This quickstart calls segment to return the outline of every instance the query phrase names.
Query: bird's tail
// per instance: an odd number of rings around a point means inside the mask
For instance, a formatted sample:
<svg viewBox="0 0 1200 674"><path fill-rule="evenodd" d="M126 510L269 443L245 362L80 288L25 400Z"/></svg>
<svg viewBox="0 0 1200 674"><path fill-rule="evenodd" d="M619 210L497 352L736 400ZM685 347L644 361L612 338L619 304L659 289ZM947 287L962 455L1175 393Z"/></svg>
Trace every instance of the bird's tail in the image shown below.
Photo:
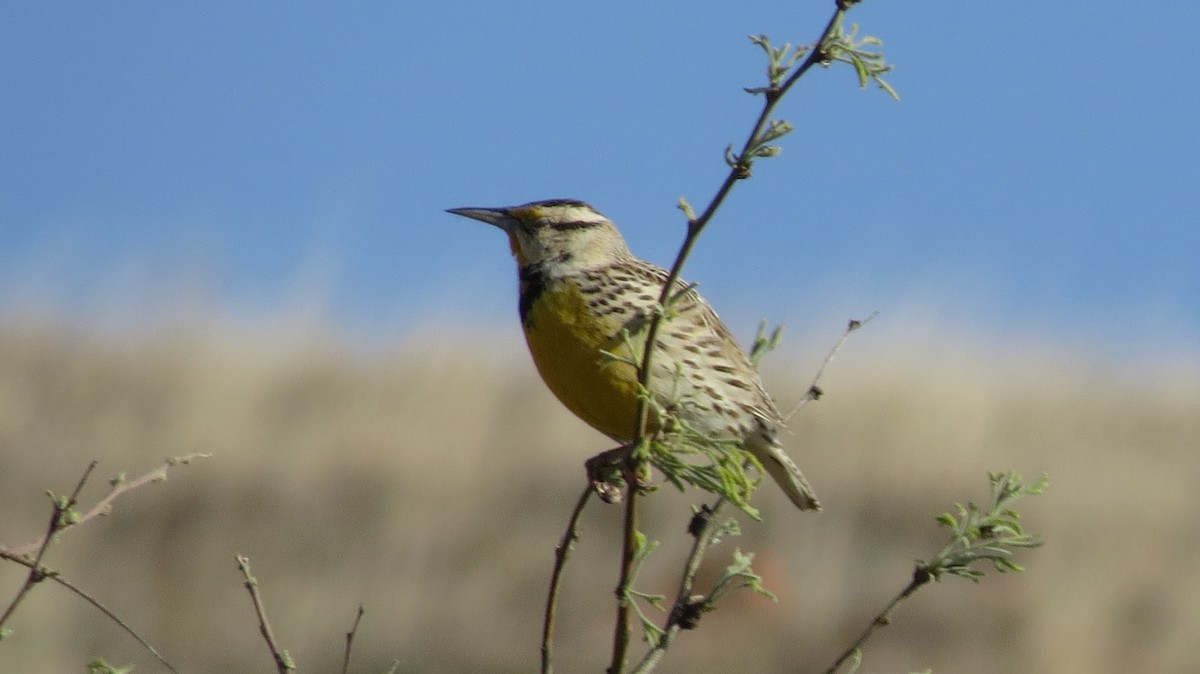
<svg viewBox="0 0 1200 674"><path fill-rule="evenodd" d="M766 444L750 448L767 472L782 489L788 497L800 510L821 511L821 505L813 490L798 467L778 444Z"/></svg>

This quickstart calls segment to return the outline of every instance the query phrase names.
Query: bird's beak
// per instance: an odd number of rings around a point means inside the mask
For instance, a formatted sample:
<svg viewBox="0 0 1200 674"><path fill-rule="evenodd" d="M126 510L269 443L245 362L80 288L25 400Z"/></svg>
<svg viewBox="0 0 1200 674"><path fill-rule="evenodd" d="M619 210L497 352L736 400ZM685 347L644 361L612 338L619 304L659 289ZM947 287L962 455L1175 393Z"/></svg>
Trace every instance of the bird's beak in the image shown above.
<svg viewBox="0 0 1200 674"><path fill-rule="evenodd" d="M473 207L469 208L457 208L447 209L447 212L494 225L506 232L510 232L515 222L514 218L510 215L507 208L480 208Z"/></svg>

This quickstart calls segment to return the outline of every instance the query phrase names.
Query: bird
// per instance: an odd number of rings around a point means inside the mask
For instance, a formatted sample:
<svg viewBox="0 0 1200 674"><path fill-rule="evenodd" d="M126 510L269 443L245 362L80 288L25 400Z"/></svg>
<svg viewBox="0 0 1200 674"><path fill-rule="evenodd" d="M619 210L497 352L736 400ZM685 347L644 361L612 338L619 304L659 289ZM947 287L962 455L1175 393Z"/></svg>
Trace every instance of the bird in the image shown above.
<svg viewBox="0 0 1200 674"><path fill-rule="evenodd" d="M549 199L509 207L451 208L447 212L496 226L506 234L518 267L520 319L530 354L543 381L565 407L590 426L619 443L628 444L635 437L639 391L633 336L652 318L669 275L665 269L635 256L613 222L587 203L573 199ZM658 331L647 389L659 407L669 406L680 421L708 437L738 442L757 459L794 505L802 510L821 510L821 504L799 468L784 451L778 437L785 422L748 357L708 303L687 282L676 280L671 305Z"/></svg>

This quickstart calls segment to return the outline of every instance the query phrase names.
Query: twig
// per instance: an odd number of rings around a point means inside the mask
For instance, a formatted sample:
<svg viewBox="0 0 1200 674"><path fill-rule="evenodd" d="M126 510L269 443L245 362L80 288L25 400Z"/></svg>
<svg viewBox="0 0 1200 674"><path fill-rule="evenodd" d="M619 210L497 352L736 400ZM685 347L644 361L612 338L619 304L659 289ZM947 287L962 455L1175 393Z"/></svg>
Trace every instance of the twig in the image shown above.
<svg viewBox="0 0 1200 674"><path fill-rule="evenodd" d="M280 648L271 629L264 605L258 589L258 580L251 575L249 559L242 555L236 555L237 563L245 579L245 585L251 597L259 623L260 631L269 648L279 674L286 674L297 669L288 652Z"/></svg>
<svg viewBox="0 0 1200 674"><path fill-rule="evenodd" d="M45 534L35 541L12 547L0 546L0 558L26 566L30 571L24 584L0 618L0 628L12 615L34 584L48 578L67 588L99 610L131 636L171 672L177 671L162 655L124 621L99 601L65 579L57 572L42 565L42 561L50 544L62 531L110 512L112 502L120 495L148 483L165 479L167 469L180 463L187 463L196 458L208 458L208 454L198 454L167 460L163 466L130 482L119 479L111 482L112 488L109 494L85 513L79 514L73 510L83 489L98 463L94 460L90 462L69 497L54 499L53 513Z"/></svg>
<svg viewBox="0 0 1200 674"><path fill-rule="evenodd" d="M700 234L708 224L737 182L750 177L751 150L758 144L776 106L801 77L814 66L828 59L823 47L829 37L837 30L843 16L858 0L837 0L837 8L812 48L782 85L758 90L764 95L764 106L742 146L740 161L731 165L729 173L701 215L688 219L686 236L660 293L659 304L664 305L673 292L682 270ZM643 360L639 369L639 383L644 390L648 387L650 367L657 334L665 314L660 310L651 319L648 326ZM649 409L648 400L644 398L639 402L637 432L632 445L636 447L644 436Z"/></svg>
<svg viewBox="0 0 1200 674"><path fill-rule="evenodd" d="M669 298L673 296L683 267L700 235L738 181L748 178L754 150L763 144L763 134L778 103L804 74L814 66L828 59L823 45L837 31L843 16L857 0L837 0L835 11L814 45L781 85L768 87L759 91L764 97L764 105L734 162L730 162L730 171L703 212L698 217L681 201L689 218L685 238L664 283L658 299L659 310L654 313L648 324L642 360L638 369L638 381L641 391L649 390L651 367L659 330L664 319ZM622 674L624 667L625 651L629 641L629 603L626 592L633 565L632 543L637 533L637 507L636 490L631 488L626 508L624 540L618 597L618 606L612 660L607 674ZM638 404L634 438L631 443L630 462L646 435L650 409L648 397L642 397ZM636 470L627 461L627 469Z"/></svg>
<svg viewBox="0 0 1200 674"><path fill-rule="evenodd" d="M817 385L829 365L846 342L852 333L873 319L878 315L878 311L874 311L867 318L862 320L852 319L848 322L847 327L838 340L826 356L814 377L805 395L784 417L785 421L789 421L798 411L811 401L819 399L825 392Z"/></svg>
<svg viewBox="0 0 1200 674"><path fill-rule="evenodd" d="M914 572L911 582L881 611L874 617L855 642L844 651L823 674L834 674L846 661L860 657L862 645L871 638L876 629L890 624L892 616L899 604L932 579L931 575L919 565Z"/></svg>
<svg viewBox="0 0 1200 674"><path fill-rule="evenodd" d="M54 582L66 588L100 611L132 637L149 652L165 667L172 672L179 674L177 670L151 645L128 624L102 603L77 586L65 579L61 574L42 567L40 571L44 578ZM28 567L32 569L36 567L35 563L31 560L0 550L0 559L5 559Z"/></svg>
<svg viewBox="0 0 1200 674"><path fill-rule="evenodd" d="M0 617L0 629L14 613L22 601L35 585L52 573L42 567L41 562L50 544L57 534L68 526L67 514L77 504L79 495L97 464L97 460L92 460L83 473L70 496L64 499L52 497L53 503L52 511L46 533L31 549L37 549L31 562L26 579L9 605ZM18 551L5 551L12 555L22 555L26 552Z"/></svg>
<svg viewBox="0 0 1200 674"><path fill-rule="evenodd" d="M696 577L705 553L712 543L713 536L717 529L717 514L726 502L723 498L718 498L711 507L706 505L694 516L689 530L694 536L693 544L685 563L676 597L660 638L631 671L631 674L642 674L652 671L671 644L678 632L685 627L693 627L703 604L702 597L699 602L692 594Z"/></svg>
<svg viewBox="0 0 1200 674"><path fill-rule="evenodd" d="M566 529L555 551L555 561L545 607L541 656L541 674L552 674L552 653L557 603L561 581L567 560L574 543L578 538L578 523L583 510L594 491L590 479L579 498L571 515Z"/></svg>
<svg viewBox="0 0 1200 674"><path fill-rule="evenodd" d="M346 641L343 660L343 665L341 670L341 674L348 674L353 640L358 629L365 611L363 606L359 605L356 615L351 628L345 635L345 641Z"/></svg>
<svg viewBox="0 0 1200 674"><path fill-rule="evenodd" d="M1011 471L1006 473L989 473L992 501L984 508L972 502L954 504L957 515L945 512L937 518L938 525L951 529L948 542L931 561L917 561L909 583L868 625L859 637L824 673L832 674L848 660L860 661L862 646L878 628L890 624L892 615L900 603L922 586L945 575L962 577L977 582L986 574L976 566L990 561L998 572L1023 571L1022 567L1012 561L1011 557L1017 549L1035 548L1041 545L1040 537L1025 532L1018 512L1012 509L1012 504L1022 497L1042 494L1049 484L1045 474L1030 484L1023 484L1019 474Z"/></svg>
<svg viewBox="0 0 1200 674"><path fill-rule="evenodd" d="M717 513L725 504L725 499L718 499L710 506L705 506L697 513L689 530L694 536L694 542L685 564L676 598L660 639L646 654L630 674L641 674L652 671L671 644L674 638L681 629L693 627L704 604L704 597L693 597L692 593L696 574L717 530ZM822 394L819 384L829 364L848 339L850 334L875 317L878 312L874 312L864 320L850 320L847 328L828 354L812 380L807 396L789 415L794 414L807 400L816 399ZM704 518L698 523L696 518Z"/></svg>
<svg viewBox="0 0 1200 674"><path fill-rule="evenodd" d="M692 596L695 577L706 553L711 544L718 526L717 513L725 504L725 499L718 499L710 506L704 506L695 516L689 530L694 536L694 542L684 566L677 595L671 611L663 628L661 637L631 671L631 674L642 674L652 671L669 647L680 630L694 627L700 612L704 610L706 598ZM849 321L847 328L828 354L812 380L807 397L792 411L793 415L807 400L816 399L822 394L819 384L829 364L848 339L850 334L875 317L878 312L874 312L866 319Z"/></svg>
<svg viewBox="0 0 1200 674"><path fill-rule="evenodd" d="M614 632L614 643L612 659L607 674L621 674L624 670L630 637L630 616L632 600L629 595L634 574L636 542L638 531L638 517L640 498L640 490L636 486L636 480L632 473L637 469L627 464L628 473L626 477L628 488L623 528L622 561L617 591L617 617Z"/></svg>
<svg viewBox="0 0 1200 674"><path fill-rule="evenodd" d="M184 456L168 459L159 467L133 480L115 479L109 483L113 486L107 495L88 510L62 525L57 531L62 531L110 513L112 504L119 496L150 483L162 481L167 478L167 471L176 465L187 464L196 459L211 458L211 453L193 453ZM27 556L31 552L41 548L48 543L49 533L40 539L12 547L0 546L1 549L18 556ZM96 462L94 461L88 470L89 474Z"/></svg>

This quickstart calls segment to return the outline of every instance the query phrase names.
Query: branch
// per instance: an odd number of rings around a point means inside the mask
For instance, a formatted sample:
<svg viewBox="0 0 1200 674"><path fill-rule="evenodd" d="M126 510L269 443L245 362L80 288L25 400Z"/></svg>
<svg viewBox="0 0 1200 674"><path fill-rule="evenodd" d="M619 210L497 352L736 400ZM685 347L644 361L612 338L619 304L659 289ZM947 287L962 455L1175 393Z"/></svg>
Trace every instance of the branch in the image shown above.
<svg viewBox="0 0 1200 674"><path fill-rule="evenodd" d="M798 80L813 66L831 60L825 48L835 35L841 36L840 26L843 15L857 0L837 0L837 7L815 44L799 64L795 65L799 52L788 61L786 67L778 67L788 50L773 56L769 74L770 86L751 92L764 94L764 105L738 154L726 153L730 171L702 213L698 217L684 199L680 199L680 207L688 218L685 238L660 292L657 310L649 321L642 360L638 368L639 390L648 391L657 336L683 267L700 235L737 182L750 177L754 158L773 156L779 149L767 144L790 131L792 127L785 122L771 122L771 116L777 105ZM629 637L629 619L630 603L627 596L628 584L632 574L634 541L637 533L637 490L631 487L626 507L624 541L618 589L618 604L612 660L608 670L609 674L622 674ZM639 399L634 437L630 445L630 453L625 462L627 472L636 470L634 458L646 437L650 408L649 395ZM758 43L769 48L764 38ZM783 76L790 71L790 75L780 84Z"/></svg>
<svg viewBox="0 0 1200 674"><path fill-rule="evenodd" d="M170 671L179 674L177 670L152 646L128 624L102 603L77 586L65 579L59 572L40 567L39 573L45 578L66 588L100 611L132 637ZM5 559L32 569L38 568L34 561L0 550L0 559Z"/></svg>
<svg viewBox="0 0 1200 674"><path fill-rule="evenodd" d="M12 615L25 597L34 586L53 573L45 570L41 563L48 547L57 534L68 526L77 514L72 510L78 501L79 495L97 464L97 460L91 460L69 497L59 498L48 492L53 504L52 512L45 535L28 549L36 549L36 553L31 561L26 579L9 605L0 617L0 630ZM15 551L6 551L0 548L0 552L6 552L5 558L26 554L23 546ZM0 637L5 633L1 630Z"/></svg>
<svg viewBox="0 0 1200 674"><path fill-rule="evenodd" d="M7 632L2 628L34 585L46 579L50 579L69 589L99 610L125 631L172 672L177 671L159 652L126 623L96 599L63 578L60 573L42 565L42 561L50 544L62 531L110 512L112 502L120 495L146 484L166 479L166 469L181 463L185 464L196 458L207 458L209 454L192 454L185 457L167 460L163 466L131 482L126 482L122 475L110 482L112 488L109 494L85 513L81 514L75 510L80 494L99 462L91 460L69 497L56 497L50 493L53 504L53 511L45 534L35 541L11 547L0 546L0 558L25 566L30 570L24 583L0 618L0 639Z"/></svg>
<svg viewBox="0 0 1200 674"><path fill-rule="evenodd" d="M862 645L881 627L888 625L899 604L932 580L939 580L944 575L960 576L977 582L986 574L974 566L982 562L990 562L998 572L1024 570L1010 559L1016 549L1038 547L1042 543L1037 536L1025 533L1019 522L1020 515L1009 506L1022 497L1041 494L1048 487L1048 478L1044 475L1030 485L1024 485L1016 472L989 474L991 501L986 510L971 502L954 504L957 516L945 512L937 518L938 524L952 529L948 542L932 561L917 561L909 584L874 617L855 642L839 656L824 674L834 674L847 661L860 659Z"/></svg>
<svg viewBox="0 0 1200 674"><path fill-rule="evenodd" d="M568 525L555 551L555 561L545 607L541 656L541 674L552 674L552 653L555 621L561 580L567 560L575 542L578 538L578 522L585 506L594 491L590 479L579 498L569 519Z"/></svg>
<svg viewBox="0 0 1200 674"><path fill-rule="evenodd" d="M131 481L127 481L122 474L110 481L111 489L109 493L86 512L76 515L61 524L56 533L110 513L113 502L122 495L148 484L166 480L168 470L178 465L186 465L197 459L211 458L211 453L193 453L184 456L167 459L161 466ZM48 544L51 532L34 541L12 547L0 546L0 549L16 556L28 556L31 551L43 549ZM94 460L87 470L89 474L96 463Z"/></svg>
<svg viewBox="0 0 1200 674"><path fill-rule="evenodd" d="M686 201L681 200L680 206L688 217L687 230L684 240L660 293L659 304L664 305L672 294L682 270L698 238L738 181L749 178L751 166L756 155L754 151L764 147L764 130L768 126L771 115L784 96L810 68L826 59L822 46L838 31L842 17L853 3L839 0L837 8L816 42L816 48L810 49L807 55L782 85L767 87L756 91L764 94L764 105L744 143L741 152L730 156L730 171L700 216L696 216ZM651 362L658 332L665 314L659 310L651 319L648 326L643 359L638 374L639 384L644 391L648 388ZM645 435L649 409L648 399L643 398L639 403L635 438L632 445L637 446ZM784 134L771 135L769 139L777 138Z"/></svg>
<svg viewBox="0 0 1200 674"><path fill-rule="evenodd" d="M237 555L237 564L245 579L245 585L251 597L259 623L260 631L269 648L279 674L288 674L297 668L288 651L280 648L273 634L258 587L258 580L250 574L249 558L242 555Z"/></svg>
<svg viewBox="0 0 1200 674"><path fill-rule="evenodd" d="M711 506L703 505L694 515L687 531L694 536L693 545L686 560L675 600L659 639L632 670L631 674L643 674L653 670L681 629L695 629L703 612L713 609L713 596L693 595L695 577L707 551L714 543L721 529L717 519L718 512L726 503L725 498L718 498ZM877 312L862 320L850 320L845 331L827 354L812 381L806 398L793 412L799 409L806 400L816 400L822 395L819 383L823 377L829 364L848 340L849 335L876 316ZM774 348L780 337L778 329L767 337L764 324L760 329L751 353L752 362L757 363L766 352Z"/></svg>
<svg viewBox="0 0 1200 674"><path fill-rule="evenodd" d="M844 332L826 356L814 377L805 395L784 417L785 422L790 420L801 409L811 401L818 400L824 395L824 391L819 387L818 383L823 376L827 368L853 332L857 330L877 316L879 311L871 313L866 319L859 320L855 319L850 320Z"/></svg>
<svg viewBox="0 0 1200 674"><path fill-rule="evenodd" d="M834 674L843 664L852 659L858 661L861 657L861 648L874 634L878 628L891 624L892 617L899 604L931 580L932 576L919 567L914 572L911 582L875 616L853 644L846 649L823 674Z"/></svg>
<svg viewBox="0 0 1200 674"><path fill-rule="evenodd" d="M679 630L693 628L698 620L704 597L696 597L692 595L695 579L706 551L714 541L714 536L718 529L717 516L725 501L719 498L712 506L704 505L693 516L689 529L694 538L692 547L686 560L675 600L659 640L633 669L631 674L641 674L652 671L669 647Z"/></svg>
<svg viewBox="0 0 1200 674"><path fill-rule="evenodd" d="M626 463L626 483L628 487L628 494L626 502L623 531L622 560L617 591L617 615L614 632L614 643L611 663L607 670L607 674L621 674L624 669L630 637L630 615L632 600L629 595L634 575L638 530L638 506L640 502L640 490L636 485L632 473L635 468Z"/></svg>
<svg viewBox="0 0 1200 674"><path fill-rule="evenodd" d="M345 638L346 643L345 645L342 669L340 674L348 674L353 640L356 634L365 611L363 606L359 605L356 615L350 630L346 633Z"/></svg>

